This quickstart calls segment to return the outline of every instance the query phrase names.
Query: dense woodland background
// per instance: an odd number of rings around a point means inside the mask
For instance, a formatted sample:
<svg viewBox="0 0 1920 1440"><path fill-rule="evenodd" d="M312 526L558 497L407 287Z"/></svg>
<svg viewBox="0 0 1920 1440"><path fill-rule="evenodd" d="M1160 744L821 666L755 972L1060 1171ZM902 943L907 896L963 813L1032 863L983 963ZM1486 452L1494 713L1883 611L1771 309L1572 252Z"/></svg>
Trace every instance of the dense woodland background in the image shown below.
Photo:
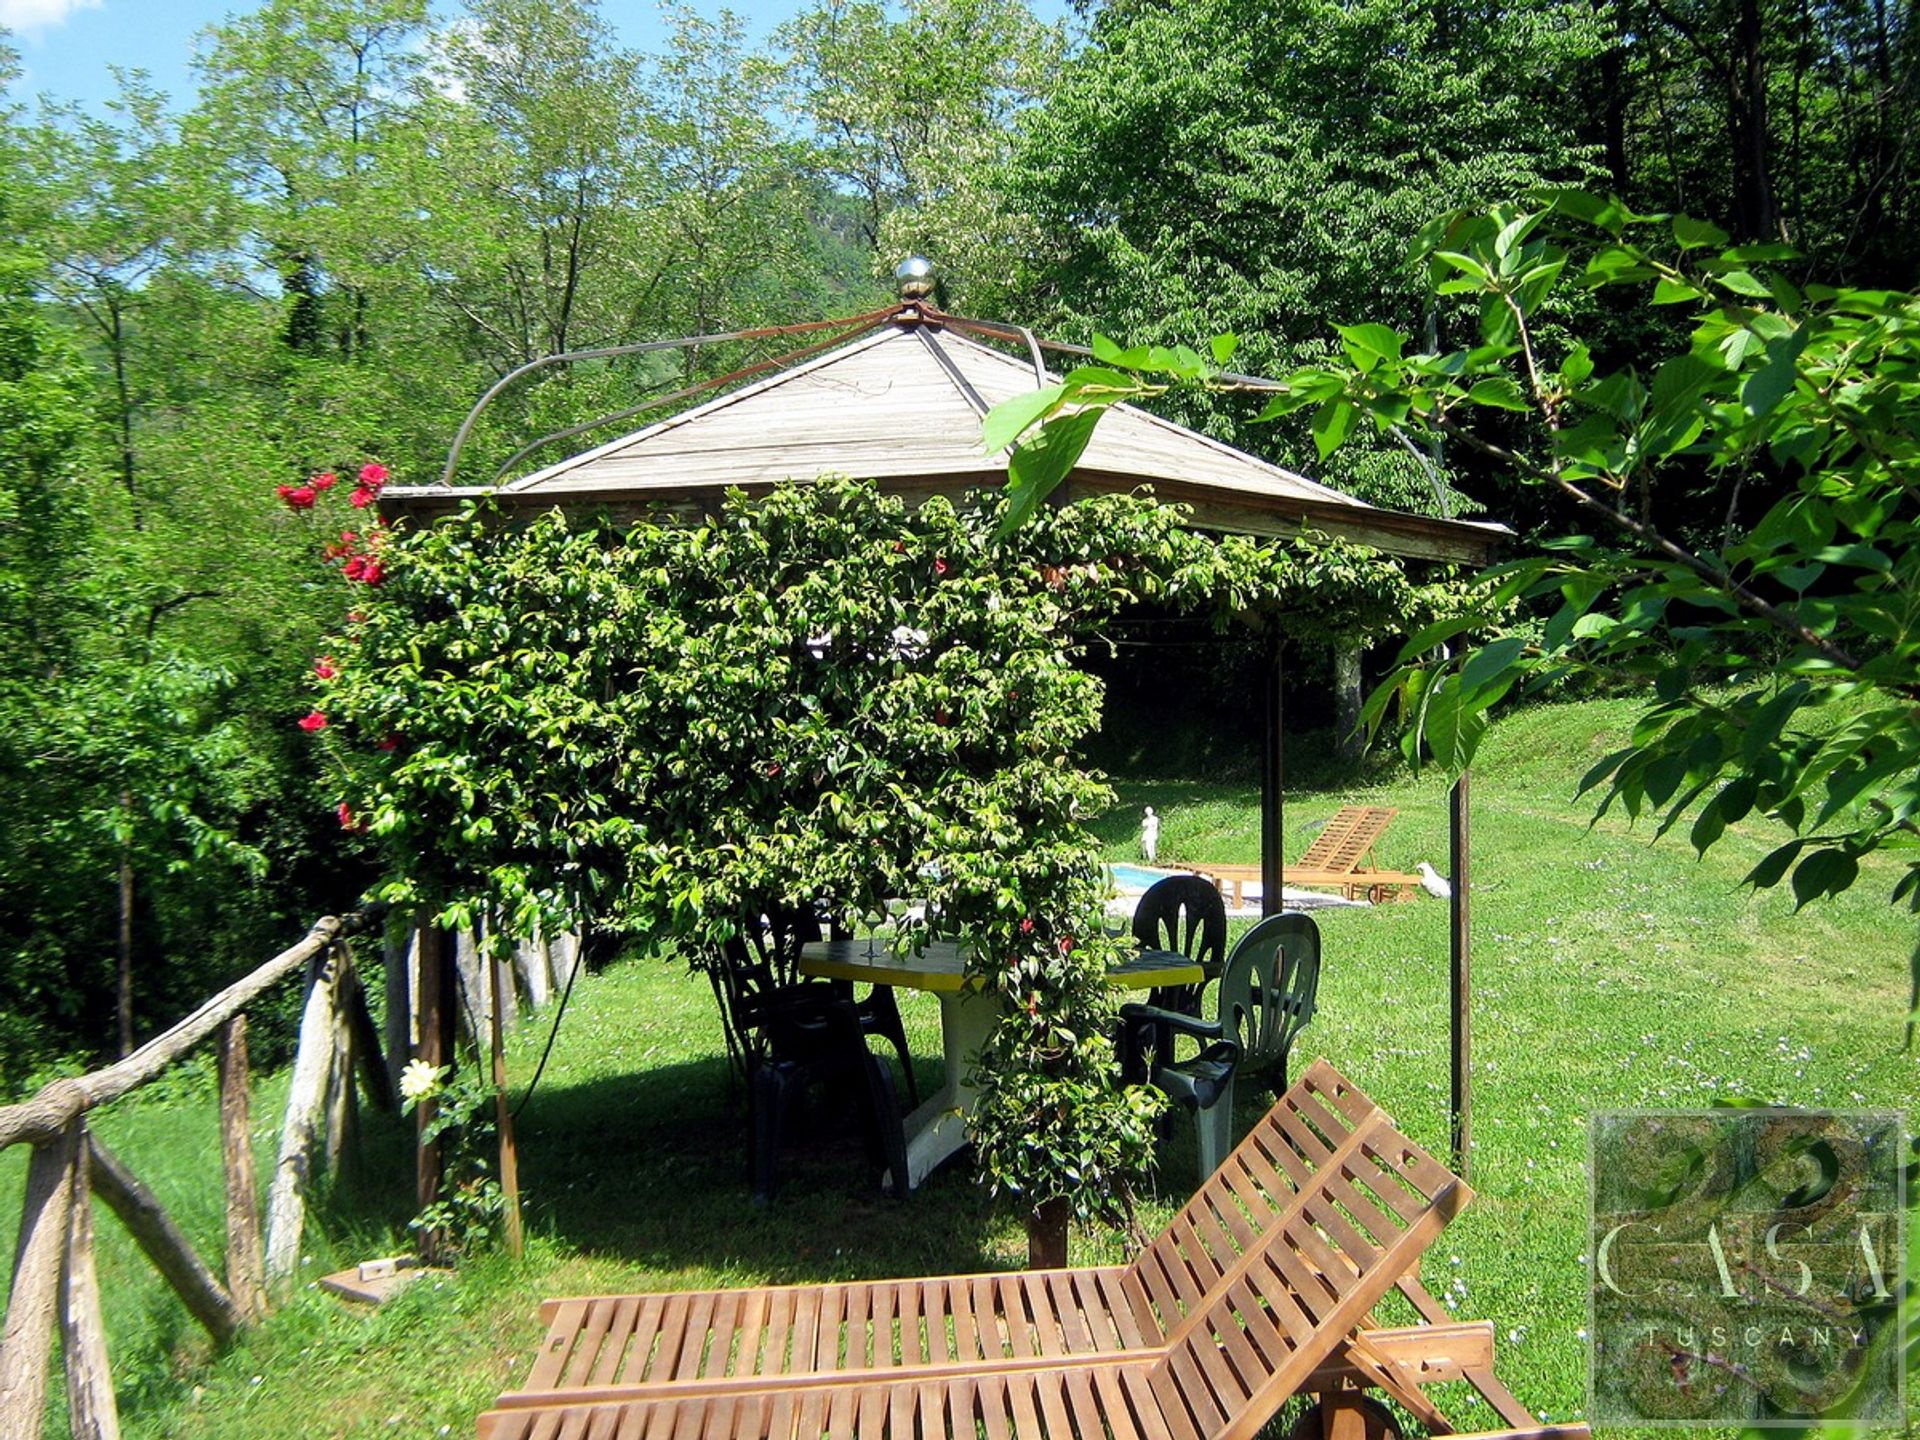
<svg viewBox="0 0 1920 1440"><path fill-rule="evenodd" d="M940 265L949 307L1069 339L1245 337L1236 365L1270 372L1320 353L1332 323L1374 319L1444 337L1459 317L1425 310L1403 256L1420 226L1443 210L1554 183L1615 192L1636 208L1705 216L1740 238L1789 241L1800 278L1910 289L1920 262L1913 0L1118 0L1083 4L1075 25L1044 26L1017 0L821 3L752 51L737 22L675 9L666 54L624 52L588 0L269 0L201 38L196 96L159 96L133 73L104 112L8 90L0 133L0 1090L59 1057L113 1052L117 957L127 937L136 1040L358 893L371 876L322 794L300 730L318 638L347 605L320 548L332 526L282 506L273 488L376 458L410 484L438 476L452 432L479 392L516 365L555 350L854 314L886 301L893 261L917 249ZM732 343L556 371L497 406L466 455L460 478L482 483L528 439L793 348L795 342ZM1385 446L1340 453L1322 477L1378 502L1431 511L1439 501L1411 457ZM1186 396L1181 417L1313 474L1311 443L1221 396ZM1457 496L1532 531L1565 524L1536 493L1463 467ZM1648 504L1677 534L1745 512L1682 471ZM1654 340L1645 311L1581 316L1627 359Z"/></svg>

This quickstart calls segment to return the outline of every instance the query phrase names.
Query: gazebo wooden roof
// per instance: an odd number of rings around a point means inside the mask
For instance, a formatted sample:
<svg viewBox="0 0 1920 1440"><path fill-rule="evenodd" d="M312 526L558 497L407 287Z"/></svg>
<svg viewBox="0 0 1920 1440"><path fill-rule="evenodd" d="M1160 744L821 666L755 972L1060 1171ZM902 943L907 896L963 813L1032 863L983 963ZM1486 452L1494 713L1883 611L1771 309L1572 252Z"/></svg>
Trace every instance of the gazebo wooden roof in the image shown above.
<svg viewBox="0 0 1920 1440"><path fill-rule="evenodd" d="M781 482L837 473L876 481L887 491L921 498L1005 482L1007 456L982 454L979 422L988 408L1040 384L1036 366L959 334L936 313L910 303L867 335L674 416L500 486L392 486L382 497L383 508L424 518L450 512L466 499L487 494L512 507L604 509L618 515L712 512L727 489L762 492ZM1481 563L1509 531L1498 524L1442 520L1375 507L1194 431L1128 406L1116 406L1104 420L1058 498L1150 486L1158 497L1190 506L1197 528L1278 537L1316 530L1413 559Z"/></svg>

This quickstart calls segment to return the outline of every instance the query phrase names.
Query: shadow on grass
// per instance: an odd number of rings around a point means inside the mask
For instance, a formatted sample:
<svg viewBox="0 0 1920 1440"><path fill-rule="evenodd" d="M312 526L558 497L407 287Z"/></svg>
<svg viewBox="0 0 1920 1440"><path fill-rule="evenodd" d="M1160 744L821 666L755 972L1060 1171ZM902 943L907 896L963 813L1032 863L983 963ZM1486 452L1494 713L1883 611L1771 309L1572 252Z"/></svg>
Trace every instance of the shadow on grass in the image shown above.
<svg viewBox="0 0 1920 1440"><path fill-rule="evenodd" d="M880 1191L853 1115L823 1091L807 1115L798 1118L782 1151L779 1188L770 1205L756 1205L750 1190L745 1099L730 1083L724 1057L668 1062L571 1083L543 1081L517 1119L525 1221L530 1233L550 1235L571 1251L652 1271L710 1270L779 1282L999 1268L1007 1257L991 1253L992 1206L963 1153L903 1203ZM380 1118L366 1127L358 1170L331 1187L318 1208L337 1254L361 1256L408 1244L406 1222L413 1210L411 1129ZM939 1085L938 1062L922 1060L915 1068L924 1094Z"/></svg>

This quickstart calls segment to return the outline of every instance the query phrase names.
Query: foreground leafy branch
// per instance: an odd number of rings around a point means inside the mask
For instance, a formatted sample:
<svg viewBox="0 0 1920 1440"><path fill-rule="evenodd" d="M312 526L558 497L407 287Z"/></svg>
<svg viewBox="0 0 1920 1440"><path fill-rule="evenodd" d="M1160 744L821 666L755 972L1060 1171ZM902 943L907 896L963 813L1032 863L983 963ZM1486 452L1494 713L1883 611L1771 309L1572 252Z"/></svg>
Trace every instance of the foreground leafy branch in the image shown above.
<svg viewBox="0 0 1920 1440"><path fill-rule="evenodd" d="M1552 491L1604 525L1601 536L1571 536L1477 576L1471 605L1411 636L1396 674L1369 699L1367 721L1376 728L1397 710L1409 759L1465 768L1499 700L1580 679L1634 683L1648 696L1628 745L1596 764L1580 786L1633 815L1655 813L1661 834L1690 818L1690 841L1702 853L1749 816L1765 816L1791 832L1746 877L1758 888L1788 881L1799 904L1849 888L1867 853L1886 850L1904 863L1890 898L1920 908L1920 711L1920 549L1913 544L1920 468L1920 301L1910 294L1796 284L1772 267L1795 257L1782 245L1733 246L1716 226L1684 217L1642 216L1584 194L1551 191L1531 205L1449 215L1426 229L1417 252L1436 313L1470 337L1452 348L1424 347L1384 324L1337 326L1342 355L1275 381L1264 419L1304 412L1323 460L1367 423L1397 436L1472 450L1514 480ZM1579 336L1598 329L1596 293L1625 290L1650 308L1629 313L1640 334L1669 334L1679 342L1664 356ZM1667 499L1704 482L1731 499L1724 518ZM1122 351L1104 359L1146 396L1162 379ZM1039 445L1075 408L1069 391L1039 420ZM1186 365L1183 379L1220 388L1236 383L1203 365Z"/></svg>

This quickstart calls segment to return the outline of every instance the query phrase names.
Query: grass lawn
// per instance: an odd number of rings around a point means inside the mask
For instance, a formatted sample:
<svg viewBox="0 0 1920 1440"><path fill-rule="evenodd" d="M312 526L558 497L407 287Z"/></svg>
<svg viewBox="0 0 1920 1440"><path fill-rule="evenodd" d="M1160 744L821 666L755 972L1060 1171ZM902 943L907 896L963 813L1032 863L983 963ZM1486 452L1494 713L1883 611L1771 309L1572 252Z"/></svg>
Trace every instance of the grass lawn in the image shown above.
<svg viewBox="0 0 1920 1440"><path fill-rule="evenodd" d="M1503 1375L1522 1398L1556 1420L1578 1416L1585 1402L1586 1121L1594 1108L1696 1106L1734 1097L1836 1107L1905 1107L1920 1090L1920 1061L1899 1049L1914 919L1885 905L1892 870L1870 866L1853 893L1795 916L1783 895L1750 896L1736 882L1775 839L1765 828L1739 829L1703 864L1682 844L1608 819L1592 830L1569 798L1576 776L1619 741L1630 707L1602 702L1529 710L1494 731L1474 780L1474 1204L1429 1253L1425 1279L1463 1314L1499 1322ZM1025 1256L1018 1217L990 1202L958 1163L901 1206L865 1190L857 1146L792 1157L778 1203L762 1210L749 1202L739 1108L730 1106L716 1012L704 982L665 961L627 961L580 983L544 1080L520 1118L532 1244L524 1262L480 1261L368 1314L304 1287L263 1327L223 1354L211 1355L108 1215L102 1217L102 1269L129 1436L460 1436L502 1386L524 1378L538 1334L533 1309L548 1294L1008 1268ZM1320 914L1326 956L1318 1016L1295 1053L1329 1056L1438 1153L1447 1143L1447 907L1424 897L1410 903ZM102 1113L98 1128L214 1254L218 1252L218 1139L210 1076L203 1070ZM1254 787L1170 780L1121 784L1122 806L1100 824L1112 857L1132 859L1140 805L1162 813L1161 858L1249 862L1258 856ZM369 1116L360 1178L329 1199L308 1274L404 1247L403 1137ZM1439 778L1397 776L1363 791L1293 791L1287 814L1290 853L1343 801L1400 806L1380 859L1395 869L1445 860L1445 790ZM902 995L924 1089L937 1081L937 1013L930 996ZM1176 1201L1192 1188L1192 1133L1177 1125L1163 1153L1162 1187ZM0 1155L0 1224L12 1233L25 1157ZM542 1018L515 1036L511 1065L524 1082L546 1037ZM1115 1236L1079 1235L1076 1261L1120 1256ZM257 1111L267 1151L279 1088L267 1081ZM1462 1428L1491 1424L1491 1414L1460 1410ZM1169 1206L1152 1202L1141 1219L1157 1226Z"/></svg>

